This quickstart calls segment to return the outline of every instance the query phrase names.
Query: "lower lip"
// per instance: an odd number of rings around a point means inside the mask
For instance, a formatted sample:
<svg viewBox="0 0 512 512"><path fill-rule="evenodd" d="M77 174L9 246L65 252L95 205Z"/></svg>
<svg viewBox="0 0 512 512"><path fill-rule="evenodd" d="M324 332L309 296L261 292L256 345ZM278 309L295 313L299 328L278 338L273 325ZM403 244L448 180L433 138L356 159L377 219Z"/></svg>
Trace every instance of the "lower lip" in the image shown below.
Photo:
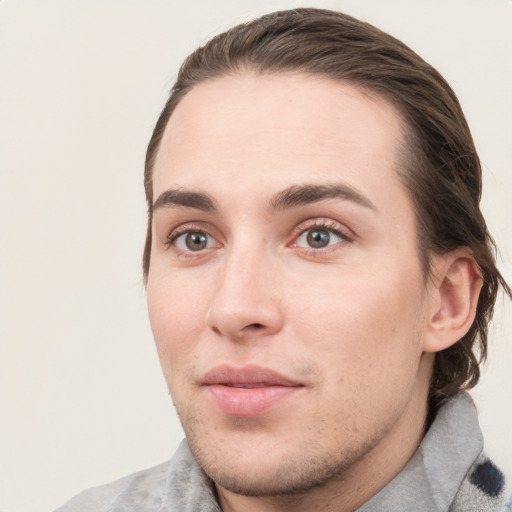
<svg viewBox="0 0 512 512"><path fill-rule="evenodd" d="M269 386L253 388L243 388L231 387L223 385L208 385L209 396L214 405L223 413L227 415L248 417L260 415L267 411L273 406L297 393L301 386Z"/></svg>

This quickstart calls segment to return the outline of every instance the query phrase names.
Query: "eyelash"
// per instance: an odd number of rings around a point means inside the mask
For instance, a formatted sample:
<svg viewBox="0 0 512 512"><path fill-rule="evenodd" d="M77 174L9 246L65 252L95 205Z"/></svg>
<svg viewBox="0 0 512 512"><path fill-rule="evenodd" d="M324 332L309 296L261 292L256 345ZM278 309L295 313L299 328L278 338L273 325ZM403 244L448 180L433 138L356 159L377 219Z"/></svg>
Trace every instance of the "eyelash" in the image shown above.
<svg viewBox="0 0 512 512"><path fill-rule="evenodd" d="M319 255L328 251L337 246L341 243L345 244L353 241L353 237L347 233L347 229L342 229L340 225L332 220L324 219L315 219L312 221L307 221L297 226L293 231L292 238L293 242L289 243L288 247L297 248L309 254L315 255ZM173 230L166 238L165 245L172 248L182 257L196 257L205 253L209 248L203 250L193 251L192 250L186 251L178 248L176 242L179 237L185 234L195 232L203 233L215 240L217 239L203 225L189 224L185 224ZM332 245L327 246L324 248L300 247L296 244L299 237L308 232L315 229L328 231L342 240Z"/></svg>
<svg viewBox="0 0 512 512"><path fill-rule="evenodd" d="M314 230L323 230L333 234L342 240L339 242L322 248L304 247L299 248L309 254L319 256L329 251L334 250L341 244L349 243L353 241L353 237L347 233L348 229L343 227L338 223L328 219L322 219L320 218L302 223L295 228L293 232L293 241L290 247L298 247L297 244L299 237L308 232Z"/></svg>

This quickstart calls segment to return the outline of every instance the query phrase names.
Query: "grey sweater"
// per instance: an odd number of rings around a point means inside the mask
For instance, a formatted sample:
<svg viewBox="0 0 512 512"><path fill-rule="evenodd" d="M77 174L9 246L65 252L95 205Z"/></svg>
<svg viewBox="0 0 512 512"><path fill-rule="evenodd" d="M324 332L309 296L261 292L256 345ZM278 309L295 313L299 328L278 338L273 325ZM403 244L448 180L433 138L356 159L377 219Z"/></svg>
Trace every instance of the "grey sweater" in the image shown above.
<svg viewBox="0 0 512 512"><path fill-rule="evenodd" d="M433 423L416 452L402 471L386 486L356 511L358 512L496 512L505 510L504 481L503 473L483 454L483 439L473 401L467 393L461 393L457 397L446 402L439 410ZM201 469L184 440L171 460L159 466L136 473L109 484L91 489L78 495L55 512L221 512L211 481Z"/></svg>

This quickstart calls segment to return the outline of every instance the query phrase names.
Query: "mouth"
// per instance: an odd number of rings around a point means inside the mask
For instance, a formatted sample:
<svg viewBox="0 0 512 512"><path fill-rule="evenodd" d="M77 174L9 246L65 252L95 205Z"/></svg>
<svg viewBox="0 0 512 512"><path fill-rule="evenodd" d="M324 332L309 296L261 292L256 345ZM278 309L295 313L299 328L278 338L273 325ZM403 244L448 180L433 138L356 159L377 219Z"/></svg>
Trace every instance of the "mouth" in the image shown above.
<svg viewBox="0 0 512 512"><path fill-rule="evenodd" d="M222 384L228 387L239 388L245 388L250 389L255 388L268 387L273 385L275 384L267 383L259 383L251 384L235 383L231 384L227 383Z"/></svg>
<svg viewBox="0 0 512 512"><path fill-rule="evenodd" d="M303 384L286 377L273 370L252 365L238 369L226 365L214 368L206 373L201 383L207 389L209 398L214 407L222 413L229 416L258 416L265 413L282 401L289 399L304 388Z"/></svg>

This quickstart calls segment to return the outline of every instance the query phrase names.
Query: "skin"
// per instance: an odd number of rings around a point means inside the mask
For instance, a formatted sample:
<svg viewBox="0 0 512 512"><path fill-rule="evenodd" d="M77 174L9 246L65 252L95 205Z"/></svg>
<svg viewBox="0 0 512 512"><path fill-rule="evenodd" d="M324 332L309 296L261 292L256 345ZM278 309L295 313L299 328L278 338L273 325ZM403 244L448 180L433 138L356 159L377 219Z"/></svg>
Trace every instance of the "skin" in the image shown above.
<svg viewBox="0 0 512 512"><path fill-rule="evenodd" d="M431 279L423 275L418 254L414 207L398 175L402 161L404 124L396 110L386 100L363 93L346 83L288 73L258 75L247 72L200 83L183 98L168 123L154 167L154 197L153 240L147 289L150 319L163 371L193 454L214 482L224 511L315 510L353 511L386 485L405 465L421 441L424 432L427 398L434 352L452 344L470 327L480 279L470 256L464 251L433 258ZM219 411L202 381L209 370L225 363L238 369L250 364L271 369L301 385L295 392L259 415L239 416ZM275 205L283 190L302 185L341 186L358 194L322 198L306 204ZM175 199L167 190L190 191L208 195L208 205ZM325 247L310 247L314 229L331 238ZM188 232L202 233L207 247L186 245Z"/></svg>

